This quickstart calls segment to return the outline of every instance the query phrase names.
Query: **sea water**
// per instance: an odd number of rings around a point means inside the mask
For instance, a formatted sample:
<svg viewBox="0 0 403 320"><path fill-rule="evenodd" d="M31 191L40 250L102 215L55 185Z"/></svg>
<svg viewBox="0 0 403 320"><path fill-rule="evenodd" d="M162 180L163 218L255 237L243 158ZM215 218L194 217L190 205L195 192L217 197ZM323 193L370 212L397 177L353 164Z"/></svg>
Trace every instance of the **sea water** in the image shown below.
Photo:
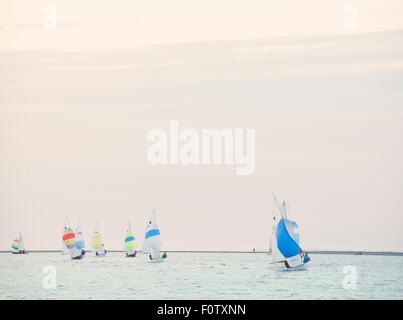
<svg viewBox="0 0 403 320"><path fill-rule="evenodd" d="M311 261L306 269L295 271L286 271L277 264L271 264L271 257L262 253L168 253L168 260L162 263L151 263L147 255L141 254L134 258L126 258L124 253L108 253L106 257L96 257L89 252L82 261L70 260L69 256L58 253L32 253L25 255L0 254L0 299L403 299L403 256L329 255L311 254Z"/></svg>

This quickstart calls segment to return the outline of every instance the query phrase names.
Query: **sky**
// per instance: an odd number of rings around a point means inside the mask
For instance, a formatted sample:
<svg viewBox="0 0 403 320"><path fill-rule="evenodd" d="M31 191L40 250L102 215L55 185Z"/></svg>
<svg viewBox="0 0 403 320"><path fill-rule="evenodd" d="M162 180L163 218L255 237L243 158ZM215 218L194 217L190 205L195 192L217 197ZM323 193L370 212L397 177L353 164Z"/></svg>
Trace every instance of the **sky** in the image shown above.
<svg viewBox="0 0 403 320"><path fill-rule="evenodd" d="M268 250L274 206L272 194L289 201L292 215L300 227L302 247L308 249L378 250L403 251L403 153L401 143L403 132L403 95L402 91L403 53L403 5L401 1L304 1L303 5L292 1L143 1L30 1L2 1L0 5L0 250L7 250L20 229L29 249L60 249L64 216L74 225L80 221L87 243L98 221L107 249L122 249L126 223L130 220L141 244L147 217L154 206L166 250ZM178 121L180 128L251 128L256 130L256 170L252 176L236 176L236 166L220 165L203 166L181 165L153 166L147 162L147 133L154 128L168 129L170 120Z"/></svg>

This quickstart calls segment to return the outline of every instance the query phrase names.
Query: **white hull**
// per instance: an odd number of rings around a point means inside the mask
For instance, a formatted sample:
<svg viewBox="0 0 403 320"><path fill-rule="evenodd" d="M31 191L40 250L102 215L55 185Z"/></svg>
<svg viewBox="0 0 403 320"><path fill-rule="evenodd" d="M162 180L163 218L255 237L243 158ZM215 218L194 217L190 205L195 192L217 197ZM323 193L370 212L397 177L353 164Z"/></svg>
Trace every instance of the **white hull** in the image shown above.
<svg viewBox="0 0 403 320"><path fill-rule="evenodd" d="M306 264L310 261L305 261L305 256L301 254L298 254L298 255L291 257L286 260L285 265L287 269L302 269L306 267Z"/></svg>
<svg viewBox="0 0 403 320"><path fill-rule="evenodd" d="M275 266L274 268L278 271L298 271L307 269L307 263L300 264L296 266L287 268L285 264L285 262L277 262L275 263L271 263Z"/></svg>
<svg viewBox="0 0 403 320"><path fill-rule="evenodd" d="M70 255L71 259L75 260L77 259L81 259L82 257L82 253L81 249L79 249L75 248L71 250Z"/></svg>
<svg viewBox="0 0 403 320"><path fill-rule="evenodd" d="M136 257L137 253L137 251L135 250L129 250L127 251L126 252L126 257Z"/></svg>
<svg viewBox="0 0 403 320"><path fill-rule="evenodd" d="M104 257L106 255L106 251L103 249L99 250L94 251L96 252L96 256L99 257Z"/></svg>
<svg viewBox="0 0 403 320"><path fill-rule="evenodd" d="M288 268L284 266L284 270L287 271L298 271L307 269L307 265L306 263L301 265L300 265L296 267L294 267Z"/></svg>

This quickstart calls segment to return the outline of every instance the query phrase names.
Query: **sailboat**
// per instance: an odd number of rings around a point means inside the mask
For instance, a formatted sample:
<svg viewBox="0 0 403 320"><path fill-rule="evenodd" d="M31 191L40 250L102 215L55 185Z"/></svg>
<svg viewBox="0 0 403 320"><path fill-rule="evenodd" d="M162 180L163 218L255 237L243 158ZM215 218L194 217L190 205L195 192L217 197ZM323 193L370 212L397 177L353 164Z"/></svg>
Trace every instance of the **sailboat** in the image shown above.
<svg viewBox="0 0 403 320"><path fill-rule="evenodd" d="M106 254L106 250L105 250L101 234L98 223L97 225L93 235L92 242L92 247L95 251L96 252L96 256L105 256Z"/></svg>
<svg viewBox="0 0 403 320"><path fill-rule="evenodd" d="M156 221L156 212L154 208L149 218L147 223L143 245L143 252L149 253L149 257L151 261L158 262L162 262L167 256L165 252L162 256L160 251L162 246L162 241L159 228Z"/></svg>
<svg viewBox="0 0 403 320"><path fill-rule="evenodd" d="M25 248L24 242L22 237L21 232L19 232L19 236L13 242L11 246L12 252L14 254L24 254L26 253Z"/></svg>
<svg viewBox="0 0 403 320"><path fill-rule="evenodd" d="M81 228L80 221L75 231L76 240L77 248L82 251L82 254L85 255L85 244L83 238L83 236Z"/></svg>
<svg viewBox="0 0 403 320"><path fill-rule="evenodd" d="M310 258L307 253L302 250L299 244L299 238L298 226L296 222L291 220L289 206L287 202L283 201L282 206L280 207L276 198L274 195L274 200L277 206L278 212L273 213L273 226L270 249L274 263L284 263L284 266L288 269L293 269L305 266L310 260Z"/></svg>
<svg viewBox="0 0 403 320"><path fill-rule="evenodd" d="M128 227L126 231L124 242L125 243L126 257L135 257L137 253L136 249L137 247L136 239L135 238L133 232L132 232L130 223L128 223Z"/></svg>
<svg viewBox="0 0 403 320"><path fill-rule="evenodd" d="M67 217L66 216L65 223L63 232L63 236L62 238L65 246L69 251L71 259L75 260L79 260L82 259L82 251L79 249L77 247L76 239L74 231L72 230L68 221Z"/></svg>

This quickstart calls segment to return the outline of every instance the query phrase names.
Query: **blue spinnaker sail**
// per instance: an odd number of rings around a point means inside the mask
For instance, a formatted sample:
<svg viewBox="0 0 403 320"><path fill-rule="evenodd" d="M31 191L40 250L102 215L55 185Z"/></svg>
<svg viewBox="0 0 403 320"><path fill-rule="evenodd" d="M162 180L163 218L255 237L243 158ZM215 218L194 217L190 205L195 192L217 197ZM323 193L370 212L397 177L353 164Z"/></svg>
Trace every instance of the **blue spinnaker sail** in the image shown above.
<svg viewBox="0 0 403 320"><path fill-rule="evenodd" d="M283 219L281 219L278 224L277 227L276 233L277 243L278 248L281 253L285 258L289 258L297 255L302 252L302 250L297 243L290 234L287 228L287 220ZM291 224L294 222L289 221L288 220Z"/></svg>
<svg viewBox="0 0 403 320"><path fill-rule="evenodd" d="M76 243L77 248L79 249L83 249L85 248L85 244L83 240L78 240Z"/></svg>

